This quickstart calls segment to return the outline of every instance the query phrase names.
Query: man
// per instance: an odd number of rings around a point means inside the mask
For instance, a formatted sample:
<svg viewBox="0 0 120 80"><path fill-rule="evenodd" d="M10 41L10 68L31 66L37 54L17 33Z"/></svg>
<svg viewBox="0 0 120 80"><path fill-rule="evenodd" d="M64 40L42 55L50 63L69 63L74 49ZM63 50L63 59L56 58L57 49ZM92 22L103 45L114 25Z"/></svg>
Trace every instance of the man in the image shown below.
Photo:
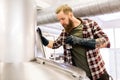
<svg viewBox="0 0 120 80"><path fill-rule="evenodd" d="M43 45L44 45L50 48L55 49L61 46L63 46L64 50L64 61L65 63L69 63L77 67L81 68L85 71L86 71L87 76L92 80L109 80L109 76L105 68L105 64L101 56L99 49L104 47L108 48L110 47L110 43L108 38L107 35L106 35L95 21L88 19L82 19L74 17L74 15L72 9L67 5L62 5L56 9L56 14L58 19L64 28L61 33L59 37L54 41L49 41L44 37L42 35L40 28L37 29L37 31L40 35L42 40Z"/></svg>

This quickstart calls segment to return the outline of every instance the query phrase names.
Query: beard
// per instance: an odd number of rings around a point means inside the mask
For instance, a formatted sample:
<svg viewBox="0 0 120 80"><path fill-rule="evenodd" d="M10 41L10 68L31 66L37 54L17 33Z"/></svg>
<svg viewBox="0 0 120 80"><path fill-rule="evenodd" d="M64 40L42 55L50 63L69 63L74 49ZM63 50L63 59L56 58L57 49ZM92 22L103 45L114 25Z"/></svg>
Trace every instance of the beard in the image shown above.
<svg viewBox="0 0 120 80"><path fill-rule="evenodd" d="M73 24L72 20L69 19L69 21L68 25L63 25L63 26L65 30L65 32L70 33L70 32L73 28Z"/></svg>

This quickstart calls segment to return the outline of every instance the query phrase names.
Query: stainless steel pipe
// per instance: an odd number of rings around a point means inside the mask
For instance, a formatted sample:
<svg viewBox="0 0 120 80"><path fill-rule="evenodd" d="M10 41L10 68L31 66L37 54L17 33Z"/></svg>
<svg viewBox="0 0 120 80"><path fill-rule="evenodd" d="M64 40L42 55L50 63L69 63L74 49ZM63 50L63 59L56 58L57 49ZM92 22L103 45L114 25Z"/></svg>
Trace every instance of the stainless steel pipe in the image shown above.
<svg viewBox="0 0 120 80"><path fill-rule="evenodd" d="M66 4L70 5L73 9L73 11L76 17L82 17L100 15L108 13L119 12L120 10L120 0L100 0L102 1L98 0L79 0L75 1L71 0L73 1L65 1L64 4ZM39 10L37 18L37 24L40 25L52 23L58 22L56 17L55 12L56 7L57 7L62 4L64 3L60 3L60 4L55 5L46 9L40 10Z"/></svg>

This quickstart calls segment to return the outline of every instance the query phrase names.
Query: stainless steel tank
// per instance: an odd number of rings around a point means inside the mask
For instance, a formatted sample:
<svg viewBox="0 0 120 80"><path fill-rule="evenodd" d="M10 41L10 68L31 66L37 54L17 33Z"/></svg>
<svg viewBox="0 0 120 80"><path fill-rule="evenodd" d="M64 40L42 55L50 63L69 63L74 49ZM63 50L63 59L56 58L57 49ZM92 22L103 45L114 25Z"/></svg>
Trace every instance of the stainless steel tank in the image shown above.
<svg viewBox="0 0 120 80"><path fill-rule="evenodd" d="M35 19L36 9L32 0L0 0L0 61L3 62L22 62L32 60L30 59L34 58L34 35Z"/></svg>

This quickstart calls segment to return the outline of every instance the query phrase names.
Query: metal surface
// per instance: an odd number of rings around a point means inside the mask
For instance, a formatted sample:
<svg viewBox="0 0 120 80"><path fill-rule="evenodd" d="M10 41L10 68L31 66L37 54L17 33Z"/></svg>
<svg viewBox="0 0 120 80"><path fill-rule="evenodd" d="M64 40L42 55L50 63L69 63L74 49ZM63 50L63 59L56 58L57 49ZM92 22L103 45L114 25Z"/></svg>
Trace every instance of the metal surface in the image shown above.
<svg viewBox="0 0 120 80"><path fill-rule="evenodd" d="M62 63L57 63L51 60L49 60L42 58L36 58L36 61L41 64L48 65L56 68L62 71L65 71L69 73L76 79L81 80L86 80L84 79L88 80L88 79L84 70L81 69L68 64Z"/></svg>
<svg viewBox="0 0 120 80"><path fill-rule="evenodd" d="M89 80L87 79L77 79L68 72L60 69L56 67L50 65L40 64L33 62L28 62L24 63L0 63L0 80Z"/></svg>
<svg viewBox="0 0 120 80"><path fill-rule="evenodd" d="M76 17L84 17L93 16L101 14L116 12L119 12L120 10L120 0L80 0L76 1L67 1L63 3L66 4L70 5L73 9L73 11ZM53 6L46 9L41 10L38 12L37 21L38 25L46 24L51 23L57 22L57 17L56 19L55 11L56 7L57 7L62 4L63 4L62 0L61 2L58 6L58 3L57 5L53 5Z"/></svg>

